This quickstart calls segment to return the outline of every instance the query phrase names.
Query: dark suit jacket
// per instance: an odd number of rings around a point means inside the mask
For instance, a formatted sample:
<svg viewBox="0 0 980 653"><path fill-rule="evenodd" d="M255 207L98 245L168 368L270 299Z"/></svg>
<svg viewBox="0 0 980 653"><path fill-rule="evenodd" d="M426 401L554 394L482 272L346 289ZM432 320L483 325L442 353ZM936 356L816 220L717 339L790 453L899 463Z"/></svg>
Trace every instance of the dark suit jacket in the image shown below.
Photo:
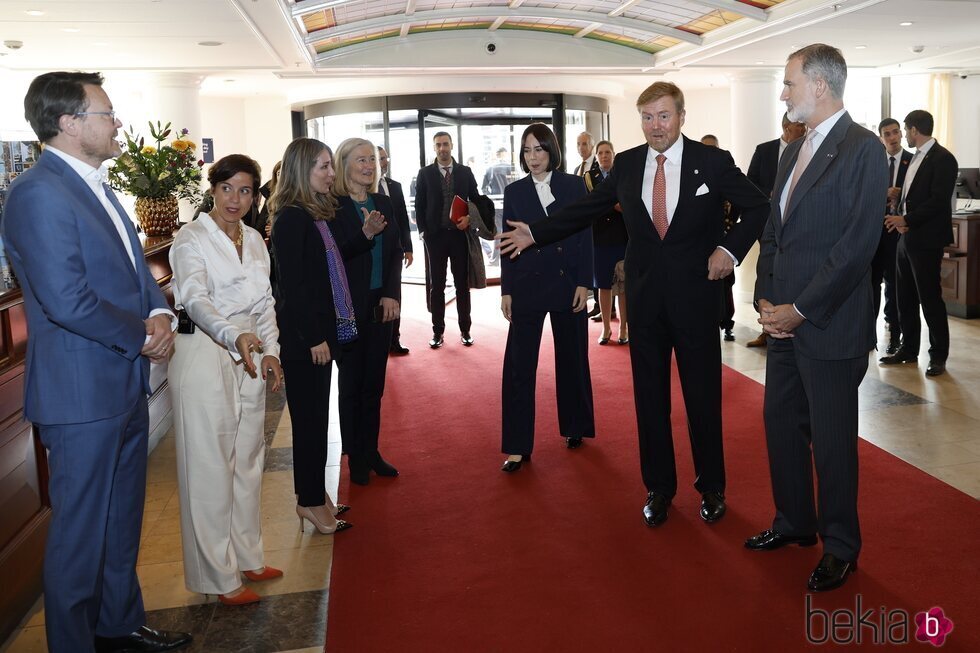
<svg viewBox="0 0 980 653"><path fill-rule="evenodd" d="M906 247L917 249L940 249L953 242L952 224L951 220L953 195L958 169L956 158L936 141L924 156L905 195L905 218L909 226L909 231L903 235Z"/></svg>
<svg viewBox="0 0 980 653"><path fill-rule="evenodd" d="M613 209L593 222L592 234L593 244L597 246L608 245L625 245L628 239L625 223L620 211ZM604 181L600 167L595 167L584 177L587 187L593 190Z"/></svg>
<svg viewBox="0 0 980 653"><path fill-rule="evenodd" d="M530 228L537 244L550 243L590 225L594 219L608 212L619 201L629 236L625 259L626 289L631 324L650 325L665 313L684 313L686 324L703 332L704 337L717 338L722 286L720 281L708 281L707 261L718 245L723 246L741 262L758 237L766 218L768 208L766 198L739 170L727 151L706 146L685 137L678 204L665 239L661 242L643 200L647 190L642 188L648 145L644 144L617 154L610 176L589 195ZM742 220L725 235L723 204L726 199L741 210ZM708 192L695 195L703 184Z"/></svg>
<svg viewBox="0 0 980 653"><path fill-rule="evenodd" d="M442 184L442 174L438 163L433 163L421 169L418 173L415 202L416 221L420 232L424 234L429 231L438 231L442 229L442 211L443 207ZM467 201L473 200L480 194L472 170L468 167L454 162L452 176L454 194Z"/></svg>
<svg viewBox="0 0 980 653"><path fill-rule="evenodd" d="M333 352L337 352L337 329L333 295L322 237L309 213L299 207L291 206L279 211L274 220L270 239L275 261L277 280L276 312L280 335L280 347L283 360L310 360L310 349L326 341Z"/></svg>
<svg viewBox="0 0 980 653"><path fill-rule="evenodd" d="M390 200L392 204L394 212L394 220L398 226L400 237L400 242L403 252L411 253L413 248L407 208L401 184L389 178L385 178L390 194Z"/></svg>
<svg viewBox="0 0 980 653"><path fill-rule="evenodd" d="M601 174L599 165L596 157L593 155L592 165L586 172L586 174L593 173L599 173ZM575 165L571 172L571 174L578 176L577 173L582 163L581 161ZM584 177L584 175L581 176Z"/></svg>
<svg viewBox="0 0 980 653"><path fill-rule="evenodd" d="M514 310L570 311L576 287L592 288L593 274L593 250L590 230L584 229L553 244L536 246L528 249L515 259L501 257L501 294L513 296ZM506 220L520 220L532 225L546 218L546 214L541 205L532 177L529 175L505 187L503 217L506 231L512 228L506 225ZM552 172L551 187L555 201L548 207L551 214L587 194L583 178L556 170Z"/></svg>
<svg viewBox="0 0 980 653"><path fill-rule="evenodd" d="M779 158L779 148L781 139L777 139L758 145L751 159L746 175L761 191L770 197L775 183Z"/></svg>
<svg viewBox="0 0 980 653"><path fill-rule="evenodd" d="M373 307L370 301L370 285L372 269L372 249L378 245L377 237L369 240L362 231L363 224L351 197L338 197L339 205L336 219L330 223L330 227L343 256L356 317L360 320L371 320ZM400 300L402 252L398 227L395 221L389 220L381 235L382 259L382 296ZM377 210L385 216L393 215L393 208L388 197L381 194L371 194Z"/></svg>
<svg viewBox="0 0 980 653"><path fill-rule="evenodd" d="M781 159L771 202L771 214L762 236L755 294L756 300L766 299L775 305L794 304L806 319L795 331L794 348L803 355L815 359L836 360L863 356L875 346L874 309L869 268L881 234L882 198L886 196L888 181L887 167L882 164L883 146L875 134L855 123L846 111L824 139L798 183L787 206L785 221L779 207L780 197L793 172L804 138L789 144Z"/></svg>
<svg viewBox="0 0 980 653"><path fill-rule="evenodd" d="M62 158L45 150L36 164L12 182L4 211L2 229L6 252L21 283L29 333L24 383L24 414L28 420L47 425L91 422L119 415L129 410L149 392L149 360L140 354L146 333L144 321L152 310L169 306L145 263L142 247L123 207L110 194L110 200L122 219L135 259L135 268L109 215L83 179Z"/></svg>

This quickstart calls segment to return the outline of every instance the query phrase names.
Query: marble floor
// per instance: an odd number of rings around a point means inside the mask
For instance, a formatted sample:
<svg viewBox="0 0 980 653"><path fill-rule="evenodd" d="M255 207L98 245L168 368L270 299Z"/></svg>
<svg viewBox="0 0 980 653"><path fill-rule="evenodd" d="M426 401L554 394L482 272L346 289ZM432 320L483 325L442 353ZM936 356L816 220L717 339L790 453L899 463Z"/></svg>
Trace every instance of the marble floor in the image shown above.
<svg viewBox="0 0 980 653"><path fill-rule="evenodd" d="M150 625L192 631L196 639L189 651L216 653L322 652L334 535L322 536L308 528L301 533L293 508L291 426L282 395L270 395L266 423L268 449L262 494L263 531L268 564L285 570L283 579L250 585L265 598L258 605L232 608L186 590L183 583L173 434L168 434L150 456L143 534L138 570ZM923 376L928 357L923 355L918 366L879 367L874 356L861 389L860 431L863 438L977 499L980 493L980 320L949 319L952 344L947 374L934 379ZM752 279L745 275L737 281L736 342L723 342L723 363L759 382L764 382L766 349L747 348L744 344L758 333L749 295ZM32 653L45 651L44 616L40 600L18 629L0 649L0 653ZM335 395L332 400L327 485L334 497L339 479L340 447ZM405 310L425 310L421 292L406 291ZM495 305L499 290L492 288L477 292L474 303ZM423 342L406 342L413 350L411 356L431 355ZM356 523L356 507L348 516Z"/></svg>

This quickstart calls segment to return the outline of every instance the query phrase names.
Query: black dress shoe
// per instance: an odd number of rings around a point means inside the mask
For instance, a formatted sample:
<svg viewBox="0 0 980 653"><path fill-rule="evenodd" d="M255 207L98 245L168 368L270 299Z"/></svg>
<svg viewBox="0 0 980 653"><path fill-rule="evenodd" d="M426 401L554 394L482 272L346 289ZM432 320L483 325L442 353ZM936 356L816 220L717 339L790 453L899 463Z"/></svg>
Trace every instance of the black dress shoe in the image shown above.
<svg viewBox="0 0 980 653"><path fill-rule="evenodd" d="M935 361L931 360L925 372L926 376L935 377L944 374L946 370L946 365L944 361Z"/></svg>
<svg viewBox="0 0 980 653"><path fill-rule="evenodd" d="M790 544L796 544L802 547L806 547L815 545L817 541L816 535L793 536L785 535L774 530L766 530L756 535L751 537L746 540L744 544L745 548L752 550L774 550Z"/></svg>
<svg viewBox="0 0 980 653"><path fill-rule="evenodd" d="M112 652L116 653L131 652L135 653L168 651L177 650L186 646L192 642L192 636L187 633L156 630L144 625L134 632L126 636L110 638L95 636L95 650L99 653L105 653Z"/></svg>
<svg viewBox="0 0 980 653"><path fill-rule="evenodd" d="M598 314L593 316L592 315L591 320L594 322L602 322L602 316Z"/></svg>
<svg viewBox="0 0 980 653"><path fill-rule="evenodd" d="M885 350L885 354L888 356L893 356L899 351L901 343L899 342L893 342L888 344Z"/></svg>
<svg viewBox="0 0 980 653"><path fill-rule="evenodd" d="M593 307L587 314L588 317L594 317L600 315L601 308L597 300ZM600 320L601 322L601 317Z"/></svg>
<svg viewBox="0 0 980 653"><path fill-rule="evenodd" d="M646 503L643 509L644 520L649 527L657 526L665 522L668 516L668 508L671 503L671 500L656 492L649 492Z"/></svg>
<svg viewBox="0 0 980 653"><path fill-rule="evenodd" d="M583 443L583 439L579 437L567 437L566 440L566 447L569 449L576 449L581 447Z"/></svg>
<svg viewBox="0 0 980 653"><path fill-rule="evenodd" d="M429 342L429 346L433 349L437 349L443 346L444 342L444 338L442 334L438 334L433 336L433 337Z"/></svg>
<svg viewBox="0 0 980 653"><path fill-rule="evenodd" d="M390 347L390 353L397 355L405 355L409 353L410 349L402 345L399 341L395 341Z"/></svg>
<svg viewBox="0 0 980 653"><path fill-rule="evenodd" d="M912 363L917 363L917 353L913 353L900 348L895 354L889 356L885 356L879 359L879 363L886 365Z"/></svg>
<svg viewBox="0 0 980 653"><path fill-rule="evenodd" d="M531 457L528 453L527 455L522 455L522 460L518 461L511 461L509 460L505 461L502 467L502 471L508 473L516 472L521 468L522 464L526 462L530 462Z"/></svg>
<svg viewBox="0 0 980 653"><path fill-rule="evenodd" d="M809 577L807 585L809 590L817 592L831 590L839 587L844 584L848 575L857 569L857 561L844 561L831 554L825 554Z"/></svg>
<svg viewBox="0 0 980 653"><path fill-rule="evenodd" d="M356 463L352 464L350 461L350 457L348 457L348 464L350 477L350 481L355 484L365 486L369 484L370 480L370 467L365 464Z"/></svg>
<svg viewBox="0 0 980 653"><path fill-rule="evenodd" d="M726 341L730 342L735 341L735 338L730 328L726 328L724 331L724 335L723 337L724 341Z"/></svg>
<svg viewBox="0 0 980 653"><path fill-rule="evenodd" d="M473 345L474 341L469 332L462 332L460 340L463 345L468 347Z"/></svg>
<svg viewBox="0 0 980 653"><path fill-rule="evenodd" d="M712 523L718 521L724 516L726 509L725 498L721 493L715 492L707 492L702 495L702 500L699 513L702 520L708 523Z"/></svg>
<svg viewBox="0 0 980 653"><path fill-rule="evenodd" d="M375 472L378 476L389 477L397 477L399 474L398 470L389 463L377 452L371 459L372 461L369 466L371 470Z"/></svg>

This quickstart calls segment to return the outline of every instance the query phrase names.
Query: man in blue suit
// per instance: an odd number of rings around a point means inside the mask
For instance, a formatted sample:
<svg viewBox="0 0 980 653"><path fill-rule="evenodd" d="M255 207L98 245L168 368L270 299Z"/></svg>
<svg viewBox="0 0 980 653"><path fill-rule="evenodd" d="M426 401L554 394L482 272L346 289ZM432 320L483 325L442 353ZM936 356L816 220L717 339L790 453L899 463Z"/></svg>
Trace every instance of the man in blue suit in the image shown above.
<svg viewBox="0 0 980 653"><path fill-rule="evenodd" d="M33 422L48 453L52 515L44 561L45 618L48 648L52 653L102 651L162 651L180 648L192 641L189 634L157 631L148 627L135 568L139 546L145 487L148 428L147 399L150 361L164 361L172 351L172 313L148 269L132 223L106 183L103 161L121 154L116 138L120 126L98 73L52 72L35 78L25 98L25 114L45 148L37 164L12 183L2 225L2 236L23 291L29 334L26 360L24 414Z"/></svg>

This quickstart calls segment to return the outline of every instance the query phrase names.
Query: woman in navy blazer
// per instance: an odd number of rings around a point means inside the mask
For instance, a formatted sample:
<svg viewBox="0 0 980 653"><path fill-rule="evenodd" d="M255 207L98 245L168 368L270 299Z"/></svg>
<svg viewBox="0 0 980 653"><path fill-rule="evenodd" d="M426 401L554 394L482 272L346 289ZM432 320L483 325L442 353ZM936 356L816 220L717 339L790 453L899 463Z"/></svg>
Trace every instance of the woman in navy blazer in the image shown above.
<svg viewBox="0 0 980 653"><path fill-rule="evenodd" d="M339 202L336 220L329 225L344 259L358 333L357 341L339 354L339 408L343 449L347 453L351 482L362 485L368 484L370 470L381 476L397 477L399 471L383 459L378 449L381 407L393 321L399 318L402 251L399 232L390 198L377 192L379 173L375 146L366 139L352 138L344 141L337 149L338 175L333 184L333 192ZM380 233L371 233L370 223L380 218L384 226Z"/></svg>
<svg viewBox="0 0 980 653"><path fill-rule="evenodd" d="M590 230L583 230L556 243L541 247L529 247L519 258L501 258L501 311L510 324L504 360L502 386L502 452L509 455L502 469L506 472L516 472L532 453L534 436L534 402L537 365L545 315L550 314L555 350L559 430L569 449L579 448L584 437L594 437L595 432L591 381L588 359L588 321L584 311L593 273L593 249ZM532 224L549 213L586 195L586 189L583 179L560 171L561 156L556 137L548 127L538 123L530 126L523 132L521 166L530 175L507 186L504 191L503 221L521 218Z"/></svg>

